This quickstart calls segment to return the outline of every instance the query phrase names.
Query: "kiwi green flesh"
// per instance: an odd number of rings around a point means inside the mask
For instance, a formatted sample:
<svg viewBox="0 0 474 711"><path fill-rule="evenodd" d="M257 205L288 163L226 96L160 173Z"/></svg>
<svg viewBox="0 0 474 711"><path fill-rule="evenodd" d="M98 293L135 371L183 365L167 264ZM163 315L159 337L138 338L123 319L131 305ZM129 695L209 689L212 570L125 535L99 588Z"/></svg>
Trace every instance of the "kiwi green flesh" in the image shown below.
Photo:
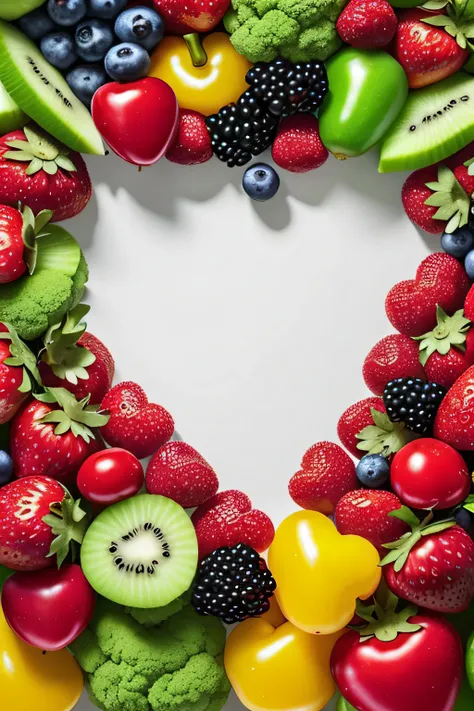
<svg viewBox="0 0 474 711"><path fill-rule="evenodd" d="M419 169L445 159L474 140L474 78L463 72L458 73L436 84L410 92L407 101L398 118L382 140L379 168L380 173Z"/></svg>
<svg viewBox="0 0 474 711"><path fill-rule="evenodd" d="M143 494L108 507L93 522L86 533L81 550L81 563L82 569L91 586L102 596L122 605L147 609L167 605L185 592L191 586L197 567L198 553L196 535L190 518L180 506L168 498L155 495Z"/></svg>
<svg viewBox="0 0 474 711"><path fill-rule="evenodd" d="M22 110L47 132L73 150L84 153L103 154L104 149L102 140L87 109L75 96L60 73L46 61L37 47L24 34L11 24L0 21L0 78L9 94Z"/></svg>
<svg viewBox="0 0 474 711"><path fill-rule="evenodd" d="M9 21L18 19L28 13L42 5L46 0L0 0L0 19L9 20Z"/></svg>
<svg viewBox="0 0 474 711"><path fill-rule="evenodd" d="M76 273L81 257L81 251L79 245L69 232L58 225L50 224L45 228L47 233L37 239L38 255L37 253L36 271L46 270L57 271L71 277Z"/></svg>
<svg viewBox="0 0 474 711"><path fill-rule="evenodd" d="M28 122L28 118L26 115L18 106L9 95L2 83L0 81L0 135L4 135L23 127Z"/></svg>

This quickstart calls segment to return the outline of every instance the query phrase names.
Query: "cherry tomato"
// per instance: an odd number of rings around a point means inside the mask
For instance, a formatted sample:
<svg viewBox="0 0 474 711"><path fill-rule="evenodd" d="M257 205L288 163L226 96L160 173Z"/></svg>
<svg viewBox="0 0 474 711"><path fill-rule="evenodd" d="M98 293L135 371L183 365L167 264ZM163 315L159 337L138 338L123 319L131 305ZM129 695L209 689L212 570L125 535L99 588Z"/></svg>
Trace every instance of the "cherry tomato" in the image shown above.
<svg viewBox="0 0 474 711"><path fill-rule="evenodd" d="M136 495L144 484L144 474L142 466L138 459L131 453L121 448L109 448L94 454L86 459L78 472L77 485L82 496L93 503L104 505L109 505Z"/></svg>
<svg viewBox="0 0 474 711"><path fill-rule="evenodd" d="M430 508L445 509L453 507L462 501L469 493L471 482L467 466L461 455L451 446L438 440L430 438L423 438L412 442L406 445L397 453L392 461L390 475L392 489L405 505L418 509L426 509Z"/></svg>

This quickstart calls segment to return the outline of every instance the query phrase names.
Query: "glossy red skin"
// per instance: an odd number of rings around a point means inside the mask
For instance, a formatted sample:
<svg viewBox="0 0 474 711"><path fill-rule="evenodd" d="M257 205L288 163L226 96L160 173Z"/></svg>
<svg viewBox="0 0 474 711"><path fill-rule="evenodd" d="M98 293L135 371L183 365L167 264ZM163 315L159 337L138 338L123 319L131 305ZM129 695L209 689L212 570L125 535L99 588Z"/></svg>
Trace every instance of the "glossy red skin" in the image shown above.
<svg viewBox="0 0 474 711"><path fill-rule="evenodd" d="M403 334L390 334L376 343L365 358L363 366L363 378L368 388L376 395L381 396L388 382L396 378L415 377L426 380L425 373L419 359L419 344Z"/></svg>
<svg viewBox="0 0 474 711"><path fill-rule="evenodd" d="M467 496L470 490L471 482L468 468L463 458L454 448L438 440L431 438L424 438L408 443L394 456L390 470L391 488L404 504L415 509L447 509L456 506Z"/></svg>
<svg viewBox="0 0 474 711"><path fill-rule="evenodd" d="M134 82L123 84L111 82L103 86L95 93L92 103L92 115L97 128L111 149L124 160L139 166L148 166L159 160L174 142L178 126L178 104L173 90L162 80L150 76Z"/></svg>
<svg viewBox="0 0 474 711"><path fill-rule="evenodd" d="M436 416L433 430L434 436L461 451L474 451L474 366L471 366L454 384L448 392L441 403Z"/></svg>
<svg viewBox="0 0 474 711"><path fill-rule="evenodd" d="M33 573L18 572L8 578L2 588L1 603L5 617L12 630L24 641L33 646L46 651L57 651L64 648L80 635L91 621L94 610L96 596L78 564L65 564L59 569L53 568Z"/></svg>
<svg viewBox="0 0 474 711"><path fill-rule="evenodd" d="M453 346L446 356L436 352L431 355L425 365L426 376L428 380L449 389L460 376L470 367L474 364L474 328L471 327L466 336L465 349L463 352Z"/></svg>
<svg viewBox="0 0 474 711"><path fill-rule="evenodd" d="M374 424L371 412L372 408L385 414L385 409L382 398L373 396L358 401L346 409L339 419L337 426L337 432L340 440L343 445L351 454L359 459L366 453L356 447L359 441L355 436L359 433L366 427Z"/></svg>
<svg viewBox="0 0 474 711"><path fill-rule="evenodd" d="M183 35L194 32L202 33L211 31L220 21L226 12L230 5L230 0L153 0L153 6L163 19L167 33Z"/></svg>
<svg viewBox="0 0 474 711"><path fill-rule="evenodd" d="M463 650L458 634L448 621L435 615L421 614L410 618L410 622L421 625L422 629L411 634L401 632L393 642L382 642L374 637L362 643L357 631L349 631L337 641L331 656L331 670L337 685L345 699L360 711L452 711L461 685L463 672Z"/></svg>
<svg viewBox="0 0 474 711"><path fill-rule="evenodd" d="M21 386L23 378L23 371L22 367L13 366L5 364L4 361L11 357L8 340L0 339L0 424L3 424L11 420L24 402L29 393L22 393L17 389ZM7 330L3 328L1 330Z"/></svg>
<svg viewBox="0 0 474 711"><path fill-rule="evenodd" d="M134 455L122 448L109 448L91 455L82 465L77 475L77 486L82 496L93 503L106 506L131 497L137 494L144 484L144 474L142 465Z"/></svg>
<svg viewBox="0 0 474 711"><path fill-rule="evenodd" d="M0 205L0 283L9 283L19 278L26 270L26 265L23 259L24 245L22 232L23 228L23 217L17 209L4 205Z"/></svg>

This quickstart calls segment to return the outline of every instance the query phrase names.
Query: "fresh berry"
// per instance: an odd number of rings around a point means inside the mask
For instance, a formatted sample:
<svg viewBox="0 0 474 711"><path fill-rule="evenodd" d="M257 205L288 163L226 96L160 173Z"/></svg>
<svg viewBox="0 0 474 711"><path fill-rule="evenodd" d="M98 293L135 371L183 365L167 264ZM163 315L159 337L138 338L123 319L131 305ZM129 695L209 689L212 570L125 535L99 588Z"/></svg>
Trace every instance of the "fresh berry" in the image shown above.
<svg viewBox="0 0 474 711"><path fill-rule="evenodd" d="M359 481L362 486L373 489L377 489L385 486L389 478L390 472L390 465L388 459L381 454L366 454L358 463L356 469L356 474Z"/></svg>
<svg viewBox="0 0 474 711"><path fill-rule="evenodd" d="M48 0L47 7L47 11L51 19L58 25L71 27L75 25L86 15L87 9L86 0Z"/></svg>
<svg viewBox="0 0 474 711"><path fill-rule="evenodd" d="M251 547L242 543L230 547L221 547L211 553L201 561L193 588L192 603L196 611L202 615L209 615L217 617L227 624L233 624L255 616L260 616L270 609L270 600L276 588L276 583L270 572L264 559Z"/></svg>
<svg viewBox="0 0 474 711"><path fill-rule="evenodd" d="M164 27L163 22L159 14L152 9L143 6L125 9L118 17L115 23L115 34L121 42L138 44L148 51L151 51L162 39L164 32Z"/></svg>
<svg viewBox="0 0 474 711"><path fill-rule="evenodd" d="M146 472L146 488L148 493L161 495L173 500L185 508L193 508L201 505L217 493L219 485L216 473L208 463L193 447L182 441L173 441L164 445L154 454L149 463Z"/></svg>
<svg viewBox="0 0 474 711"><path fill-rule="evenodd" d="M109 81L109 79L105 71L100 65L88 64L75 66L66 76L66 81L73 92L80 101L90 108L93 96L98 89Z"/></svg>
<svg viewBox="0 0 474 711"><path fill-rule="evenodd" d="M357 446L360 451L370 454L381 454L385 457L389 457L404 447L407 443L413 439L413 435L406 427L405 423L393 423L386 412L380 412L376 409L372 407L371 412L372 422L355 435L358 442Z"/></svg>
<svg viewBox="0 0 474 711"><path fill-rule="evenodd" d="M456 510L454 514L454 518L456 525L463 529L470 534L472 533L474 523L472 514L466 508L462 507Z"/></svg>
<svg viewBox="0 0 474 711"><path fill-rule="evenodd" d="M78 56L86 62L97 62L103 60L114 42L114 35L108 23L102 20L93 18L89 18L78 24L75 33L75 43Z"/></svg>
<svg viewBox="0 0 474 711"><path fill-rule="evenodd" d="M269 165L262 163L256 163L245 170L242 180L242 186L247 195L252 199L259 202L264 202L274 197L278 191L280 184L280 179L277 172Z"/></svg>
<svg viewBox="0 0 474 711"><path fill-rule="evenodd" d="M464 304L464 315L469 321L474 322L474 286L472 286L469 291L466 297Z"/></svg>
<svg viewBox="0 0 474 711"><path fill-rule="evenodd" d="M319 133L319 121L311 114L299 114L284 118L278 127L278 131L272 147L272 158L279 167L295 173L303 173L317 168L324 164L328 157L328 151L322 143Z"/></svg>
<svg viewBox="0 0 474 711"><path fill-rule="evenodd" d="M375 49L387 46L392 40L395 34L398 22L394 10L386 0L351 0L339 16L336 26L337 31L343 42L361 49Z"/></svg>
<svg viewBox="0 0 474 711"><path fill-rule="evenodd" d="M13 463L9 453L4 450L0 450L0 487L1 487L8 483L11 479L13 475Z"/></svg>
<svg viewBox="0 0 474 711"><path fill-rule="evenodd" d="M127 0L89 0L89 5L88 12L89 16L107 20L114 19L124 8L127 4Z"/></svg>
<svg viewBox="0 0 474 711"><path fill-rule="evenodd" d="M28 13L19 19L18 24L23 33L25 34L34 41L38 41L45 35L54 30L54 23L49 15L46 11L45 6L36 9Z"/></svg>
<svg viewBox="0 0 474 711"><path fill-rule="evenodd" d="M327 515L332 514L340 498L347 492L357 488L357 480L355 468L353 461L339 445L326 441L315 444L307 450L302 459L301 468L291 479L289 485L289 493L294 502L302 508L318 511Z"/></svg>
<svg viewBox="0 0 474 711"><path fill-rule="evenodd" d="M387 414L392 422L403 422L408 429L419 434L423 434L432 429L438 408L446 392L445 388L435 383L426 381L416 378L399 378L389 382L384 390L383 399Z"/></svg>
<svg viewBox="0 0 474 711"><path fill-rule="evenodd" d="M172 162L183 165L195 165L204 163L211 159L213 154L210 136L206 124L205 117L201 114L195 111L187 109L179 109L179 121L178 132L174 143L166 154L166 158Z"/></svg>
<svg viewBox="0 0 474 711"><path fill-rule="evenodd" d="M464 266L467 275L470 281L474 281L474 250L469 251L464 260Z"/></svg>
<svg viewBox="0 0 474 711"><path fill-rule="evenodd" d="M42 38L40 44L41 51L46 60L53 66L61 70L69 69L77 60L77 55L75 47L75 43L72 37L68 32L62 31L53 31Z"/></svg>
<svg viewBox="0 0 474 711"><path fill-rule="evenodd" d="M221 20L229 8L229 0L144 0L135 0L127 4L133 6L152 6L160 15L164 21L167 34L185 35L189 33L205 33L211 31Z"/></svg>
<svg viewBox="0 0 474 711"><path fill-rule="evenodd" d="M466 225L466 226L459 228L452 233L443 233L441 240L441 247L446 253L458 259L464 259L469 251L474 248L474 235L472 229Z"/></svg>
<svg viewBox="0 0 474 711"><path fill-rule="evenodd" d="M102 400L101 410L110 411L110 418L107 424L101 428L101 434L106 442L111 446L124 448L133 453L137 458L141 459L151 455L171 438L174 431L174 422L172 417L162 406L149 402L144 390L134 382L122 382L113 387Z"/></svg>
<svg viewBox="0 0 474 711"><path fill-rule="evenodd" d="M449 390L439 408L434 425L433 432L434 436L461 451L469 451L474 450L474 366L470 366L456 381Z"/></svg>
<svg viewBox="0 0 474 711"><path fill-rule="evenodd" d="M409 336L419 336L435 328L437 321L437 306L441 306L446 313L452 314L463 306L470 284L463 267L456 259L444 253L436 253L428 256L422 261L417 270L415 279L400 282L393 287L387 295L385 304L387 316L392 324L399 332Z"/></svg>
<svg viewBox="0 0 474 711"><path fill-rule="evenodd" d="M261 511L253 508L249 497L242 492L235 490L226 490L218 493L196 509L192 516L198 541L199 557L203 558L213 551L223 546L233 546L240 542L250 546L260 553L264 552L272 543L275 532L274 527L269 517Z"/></svg>
<svg viewBox="0 0 474 711"><path fill-rule="evenodd" d="M365 453L358 448L359 441L356 436L366 427L373 425L372 408L384 414L385 410L382 399L378 397L369 397L355 403L345 410L338 421L337 432L340 440L344 447L354 456L360 459Z"/></svg>
<svg viewBox="0 0 474 711"><path fill-rule="evenodd" d="M359 535L370 541L380 553L388 552L382 547L387 543L398 540L401 536L409 530L408 524L387 514L401 507L401 503L395 494L387 491L363 489L346 493L337 505L335 513L335 522L338 530L341 534Z"/></svg>
<svg viewBox="0 0 474 711"><path fill-rule="evenodd" d="M419 358L419 347L411 338L402 334L391 334L380 340L370 351L366 357L363 366L363 377L368 388L376 395L382 395L386 385L390 380L403 377L425 378L425 374Z"/></svg>
<svg viewBox="0 0 474 711"><path fill-rule="evenodd" d="M80 467L77 477L77 486L80 493L83 497L94 504L106 506L113 504L136 495L144 485L144 474L142 466L138 459L128 451L118 448L107 448L88 457Z"/></svg>
<svg viewBox="0 0 474 711"><path fill-rule="evenodd" d="M30 379L27 371L20 365L12 365L5 362L13 357L22 359L23 349L24 347L15 335L14 343L8 339L0 338L0 391L1 395L0 404L0 424L4 424L12 419L22 405L29 394ZM31 367L34 368L35 362L33 354L30 354L32 361ZM5 332L4 324L0 324L0 331ZM28 387L21 387L26 383L28 383ZM23 359L23 366L27 365Z"/></svg>
<svg viewBox="0 0 474 711"><path fill-rule="evenodd" d="M43 211L36 216L26 205L20 211L8 206L0 205L0 284L14 281L24 274L28 268L30 275L34 272L36 265L37 252L36 245L36 239L48 233L47 225L52 216L51 211Z"/></svg>
<svg viewBox="0 0 474 711"><path fill-rule="evenodd" d="M105 57L105 69L107 73L114 81L123 82L132 82L147 76L150 65L150 58L148 53L144 48L137 44L129 43L121 43L111 48L107 53Z"/></svg>

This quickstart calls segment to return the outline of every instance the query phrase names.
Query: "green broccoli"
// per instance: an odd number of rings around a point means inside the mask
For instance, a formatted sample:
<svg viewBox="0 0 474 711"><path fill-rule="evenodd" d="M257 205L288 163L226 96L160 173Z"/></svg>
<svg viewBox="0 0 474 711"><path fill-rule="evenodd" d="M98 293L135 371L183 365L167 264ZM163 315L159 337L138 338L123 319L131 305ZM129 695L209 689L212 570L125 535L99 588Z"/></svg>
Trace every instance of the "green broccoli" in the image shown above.
<svg viewBox="0 0 474 711"><path fill-rule="evenodd" d="M225 644L225 628L217 618L199 616L185 599L175 604L156 610L156 621L153 626L153 611L147 609L143 625L136 620L142 616L137 610L125 609L102 599L98 602L93 621L86 631L71 645L71 650L86 674L86 682L91 701L104 711L219 711L226 702L230 689L223 665L223 652Z"/></svg>
<svg viewBox="0 0 474 711"><path fill-rule="evenodd" d="M317 59L324 60L333 54L341 45L335 24L338 17L348 0L232 0L232 7L224 17L224 23L227 30L231 35L231 40L236 50L247 57L253 63L260 61L269 62L278 56L282 56L294 62L304 62Z"/></svg>

